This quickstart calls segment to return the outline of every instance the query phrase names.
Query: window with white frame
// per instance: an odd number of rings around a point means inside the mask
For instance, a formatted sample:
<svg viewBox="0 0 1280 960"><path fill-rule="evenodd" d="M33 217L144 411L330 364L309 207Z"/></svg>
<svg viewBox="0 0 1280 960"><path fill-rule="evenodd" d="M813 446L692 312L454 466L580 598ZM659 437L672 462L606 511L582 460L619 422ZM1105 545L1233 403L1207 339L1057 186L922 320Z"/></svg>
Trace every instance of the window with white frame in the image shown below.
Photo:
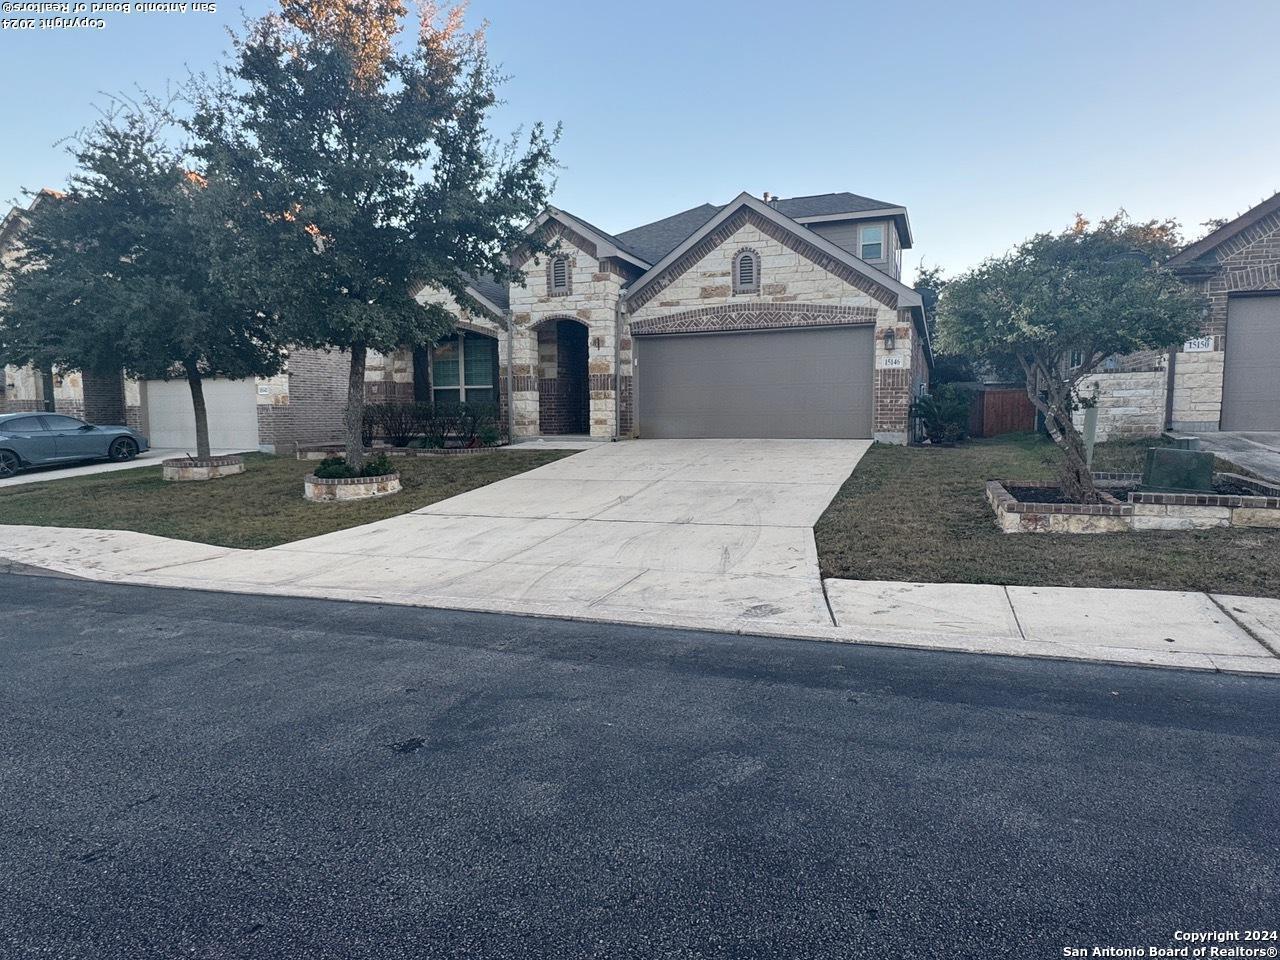
<svg viewBox="0 0 1280 960"><path fill-rule="evenodd" d="M446 405L460 403L497 402L497 342L494 338L466 331L458 331L456 335L435 345L432 352L432 377L433 399L436 403Z"/></svg>
<svg viewBox="0 0 1280 960"><path fill-rule="evenodd" d="M751 293L758 293L760 289L760 257L756 251L749 249L745 249L737 252L734 257L732 268L733 290L734 294Z"/></svg>
<svg viewBox="0 0 1280 960"><path fill-rule="evenodd" d="M859 257L865 261L881 261L885 259L885 228L883 224L864 224L859 227Z"/></svg>

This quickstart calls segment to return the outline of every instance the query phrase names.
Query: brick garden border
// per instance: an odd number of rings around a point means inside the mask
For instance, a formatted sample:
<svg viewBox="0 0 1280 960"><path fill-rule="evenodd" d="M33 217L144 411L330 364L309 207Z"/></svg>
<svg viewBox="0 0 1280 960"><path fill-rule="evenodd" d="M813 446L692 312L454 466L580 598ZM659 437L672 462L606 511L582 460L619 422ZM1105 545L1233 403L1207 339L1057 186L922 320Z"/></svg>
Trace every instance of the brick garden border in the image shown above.
<svg viewBox="0 0 1280 960"><path fill-rule="evenodd" d="M402 489L398 472L375 477L334 478L319 478L311 473L304 478L304 498L313 502L342 502L387 496L397 493Z"/></svg>
<svg viewBox="0 0 1280 960"><path fill-rule="evenodd" d="M1126 503L1104 492L1104 503L1096 505L1031 503L1018 501L1006 488L1003 481L989 480L986 484L986 497L996 515L998 525L1005 533L1104 533L1155 530L1180 530L1238 526L1280 528L1280 486L1231 473L1214 474L1255 491L1258 495L1178 494L1130 491ZM1141 473L1094 473L1095 481L1116 486L1136 486L1141 480ZM1057 483L1036 481L1014 483L1010 485L1034 488L1057 488Z"/></svg>

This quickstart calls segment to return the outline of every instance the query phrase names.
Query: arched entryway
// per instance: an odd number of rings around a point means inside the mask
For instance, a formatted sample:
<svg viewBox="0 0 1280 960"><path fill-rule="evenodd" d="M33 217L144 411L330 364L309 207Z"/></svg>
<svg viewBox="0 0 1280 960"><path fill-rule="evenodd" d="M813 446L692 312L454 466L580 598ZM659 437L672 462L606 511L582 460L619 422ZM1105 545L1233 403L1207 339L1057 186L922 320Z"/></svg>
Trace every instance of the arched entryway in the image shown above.
<svg viewBox="0 0 1280 960"><path fill-rule="evenodd" d="M537 327L538 359L539 418L540 432L545 435L584 435L590 433L590 393L588 367L588 331L585 325L573 319L557 318L544 321Z"/></svg>

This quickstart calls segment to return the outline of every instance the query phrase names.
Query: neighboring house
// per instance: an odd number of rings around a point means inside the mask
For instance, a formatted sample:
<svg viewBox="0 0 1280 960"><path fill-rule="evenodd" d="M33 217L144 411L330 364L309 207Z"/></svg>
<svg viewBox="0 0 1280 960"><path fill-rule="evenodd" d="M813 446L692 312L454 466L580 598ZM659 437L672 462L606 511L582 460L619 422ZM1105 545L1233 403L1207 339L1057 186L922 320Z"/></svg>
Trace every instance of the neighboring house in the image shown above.
<svg viewBox="0 0 1280 960"><path fill-rule="evenodd" d="M1098 395L1098 438L1155 435L1166 429L1185 432L1280 431L1280 197L1279 193L1186 247L1166 263L1171 269L1208 298L1209 308L1201 334L1170 353L1147 352L1109 359L1106 369L1083 380L1081 393Z"/></svg>
<svg viewBox="0 0 1280 960"><path fill-rule="evenodd" d="M760 200L743 193L725 206L706 204L613 236L564 211L549 207L530 227L550 243L549 255L515 251L512 261L527 274L523 286L474 281L466 305L434 290L420 291L419 301L443 303L458 316L458 334L416 361L408 350L370 362L370 397L432 396L441 401L485 399L501 401L513 436L586 435L598 439L629 437L764 437L908 439L910 401L925 388L932 360L919 295L900 281L901 250L913 245L906 208L848 193Z"/></svg>
<svg viewBox="0 0 1280 960"><path fill-rule="evenodd" d="M290 354L285 372L276 377L235 381L212 377L203 383L209 416L210 440L212 448L291 452L296 444L328 443L341 435L342 413L346 397L347 358L342 354L298 349ZM0 387L0 413L33 410L55 410L102 424L126 424L146 434L154 448L195 449L194 413L186 380L137 380L9 365L3 368L3 383ZM57 191L42 190L26 209L14 208L0 223L0 257L6 268L21 249L21 236L29 213L38 204L62 198Z"/></svg>

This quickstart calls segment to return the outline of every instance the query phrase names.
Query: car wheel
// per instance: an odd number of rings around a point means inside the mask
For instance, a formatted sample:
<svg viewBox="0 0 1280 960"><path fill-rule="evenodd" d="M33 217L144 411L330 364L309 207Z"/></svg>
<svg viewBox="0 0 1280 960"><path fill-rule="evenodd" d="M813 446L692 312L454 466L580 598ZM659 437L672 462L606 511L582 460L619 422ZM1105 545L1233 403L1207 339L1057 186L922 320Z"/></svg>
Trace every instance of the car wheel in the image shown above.
<svg viewBox="0 0 1280 960"><path fill-rule="evenodd" d="M0 450L0 478L5 478L13 476L18 473L21 468L21 462L16 454L7 450Z"/></svg>
<svg viewBox="0 0 1280 960"><path fill-rule="evenodd" d="M134 459L138 453L138 445L132 440L126 437L121 437L113 441L109 449L109 458L115 462L125 462Z"/></svg>

